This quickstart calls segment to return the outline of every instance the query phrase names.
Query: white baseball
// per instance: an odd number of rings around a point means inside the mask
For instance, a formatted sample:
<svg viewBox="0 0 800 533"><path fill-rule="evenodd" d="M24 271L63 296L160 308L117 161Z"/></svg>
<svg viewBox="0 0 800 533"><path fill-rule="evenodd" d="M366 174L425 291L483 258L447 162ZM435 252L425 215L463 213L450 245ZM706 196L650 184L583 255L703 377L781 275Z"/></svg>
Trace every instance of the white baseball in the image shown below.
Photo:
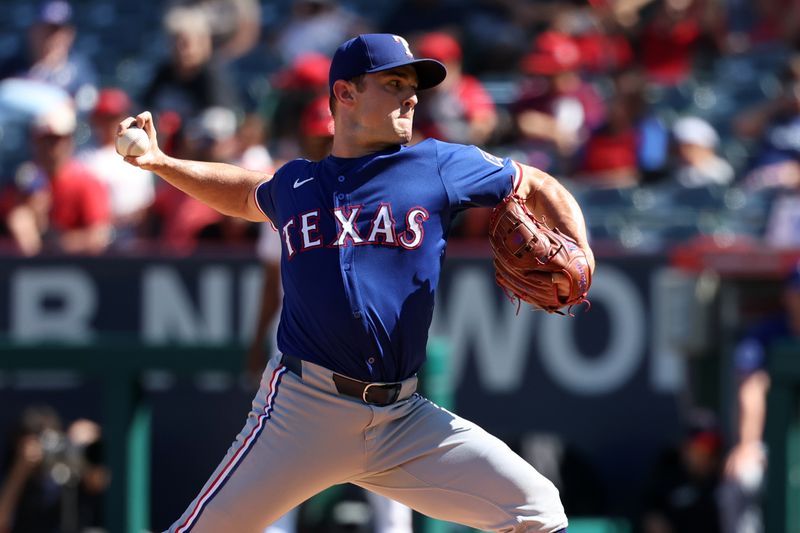
<svg viewBox="0 0 800 533"><path fill-rule="evenodd" d="M150 143L147 133L144 130L137 127L128 127L121 135L117 136L115 144L117 152L123 156L132 156L137 157L142 155L149 149Z"/></svg>

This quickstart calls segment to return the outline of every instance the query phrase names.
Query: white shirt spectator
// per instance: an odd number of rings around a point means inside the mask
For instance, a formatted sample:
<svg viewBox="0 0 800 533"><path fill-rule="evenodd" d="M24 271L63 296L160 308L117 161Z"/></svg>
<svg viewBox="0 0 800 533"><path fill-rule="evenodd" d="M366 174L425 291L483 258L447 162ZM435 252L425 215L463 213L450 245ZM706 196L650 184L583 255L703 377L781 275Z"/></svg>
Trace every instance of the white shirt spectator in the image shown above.
<svg viewBox="0 0 800 533"><path fill-rule="evenodd" d="M125 162L112 145L84 150L78 156L106 186L109 192L111 209L114 219L118 219L128 217L148 207L154 201L154 179L151 173L135 167Z"/></svg>
<svg viewBox="0 0 800 533"><path fill-rule="evenodd" d="M719 137L713 126L701 118L692 116L687 116L679 119L675 122L672 129L680 161L674 175L679 184L688 188L731 184L734 178L734 168L726 161L714 152L719 144Z"/></svg>

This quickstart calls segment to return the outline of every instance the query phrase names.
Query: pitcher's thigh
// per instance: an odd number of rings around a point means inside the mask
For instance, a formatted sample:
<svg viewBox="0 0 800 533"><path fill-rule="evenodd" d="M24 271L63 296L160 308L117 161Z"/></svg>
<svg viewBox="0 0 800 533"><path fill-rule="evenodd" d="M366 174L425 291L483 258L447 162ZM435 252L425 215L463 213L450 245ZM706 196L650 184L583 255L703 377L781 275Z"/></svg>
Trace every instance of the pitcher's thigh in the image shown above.
<svg viewBox="0 0 800 533"><path fill-rule="evenodd" d="M503 532L530 532L553 533L566 527L567 521L557 490L554 485L500 440L476 425L422 399L427 405L420 406L412 417L415 423L401 432L404 442L395 444L411 456L397 462L395 466L372 476L358 480L358 484L404 503L426 515L484 530Z"/></svg>

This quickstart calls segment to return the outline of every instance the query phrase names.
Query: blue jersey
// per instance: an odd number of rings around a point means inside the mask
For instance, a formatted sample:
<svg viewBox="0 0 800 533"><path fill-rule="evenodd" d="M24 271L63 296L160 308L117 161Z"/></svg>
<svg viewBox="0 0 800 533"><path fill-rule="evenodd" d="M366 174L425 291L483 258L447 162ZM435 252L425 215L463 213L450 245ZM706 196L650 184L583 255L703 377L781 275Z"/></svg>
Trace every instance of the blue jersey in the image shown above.
<svg viewBox="0 0 800 533"><path fill-rule="evenodd" d="M450 144L430 139L411 147L396 147L357 158L328 157L319 162L295 160L282 166L271 180L256 189L256 202L278 231L282 242L281 264L284 301L277 336L279 350L353 378L368 381L399 381L414 375L424 362L434 300L450 226L456 212L471 206L493 206L517 187L522 172L519 165L508 159L499 159L473 146Z"/></svg>

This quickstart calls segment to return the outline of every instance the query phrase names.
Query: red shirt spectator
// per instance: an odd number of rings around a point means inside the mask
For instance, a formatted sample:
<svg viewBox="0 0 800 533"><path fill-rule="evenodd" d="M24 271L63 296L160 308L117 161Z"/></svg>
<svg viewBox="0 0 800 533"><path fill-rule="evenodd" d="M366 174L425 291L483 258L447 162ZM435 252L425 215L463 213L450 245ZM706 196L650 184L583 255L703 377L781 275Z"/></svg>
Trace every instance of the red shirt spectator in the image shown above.
<svg viewBox="0 0 800 533"><path fill-rule="evenodd" d="M580 51L580 55L583 66L591 72L613 72L629 67L633 59L633 51L626 37L620 34L606 34L598 32L593 32L577 36L573 38Z"/></svg>
<svg viewBox="0 0 800 533"><path fill-rule="evenodd" d="M161 242L168 246L171 250L189 253L197 246L199 234L207 227L222 220L223 215L199 201L168 184L164 183L157 189L155 201L151 209L160 222L159 234Z"/></svg>
<svg viewBox="0 0 800 533"><path fill-rule="evenodd" d="M110 220L110 210L106 188L84 165L73 160L69 162L56 173L50 180L50 188L51 201L50 220L53 227L58 230L63 231L85 228L98 224L107 224Z"/></svg>
<svg viewBox="0 0 800 533"><path fill-rule="evenodd" d="M620 132L600 131L590 137L585 149L584 171L591 174L596 173L603 173L615 170L634 170L637 165L637 143L636 132L632 129Z"/></svg>
<svg viewBox="0 0 800 533"><path fill-rule="evenodd" d="M609 103L607 118L603 126L592 132L584 148L583 162L578 179L585 180L587 185L603 187L625 187L635 185L639 182L639 153L641 134L637 126L638 98L636 93L628 92L624 78L619 78L616 83L617 92Z"/></svg>
<svg viewBox="0 0 800 533"><path fill-rule="evenodd" d="M654 13L649 23L645 26L640 39L641 61L649 78L656 82L667 85L673 85L681 82L691 73L697 53L706 48L721 50L725 48L725 23L724 18L714 4L706 0L691 0L687 1L665 0Z"/></svg>
<svg viewBox="0 0 800 533"><path fill-rule="evenodd" d="M432 32L421 37L416 46L419 56L436 59L445 64L448 70L448 77L438 86L430 91L417 107L415 121L418 131L426 137L434 137L445 141L479 145L487 142L491 137L497 125L497 115L494 101L478 79L462 72L462 52L460 44L451 35L441 32Z"/></svg>
<svg viewBox="0 0 800 533"><path fill-rule="evenodd" d="M33 255L52 245L58 250L73 253L99 253L106 249L110 241L110 204L105 187L91 171L73 158L74 145L72 136L76 123L75 113L70 103L64 103L36 118L32 128L33 161L23 164L17 172L18 194L16 204L6 216L7 226L21 252L26 255Z"/></svg>
<svg viewBox="0 0 800 533"><path fill-rule="evenodd" d="M605 117L605 106L600 96L592 85L583 80L580 71L582 66L580 50L573 39L568 35L550 30L537 37L534 50L521 60L521 70L529 76L521 83L519 96L513 106L516 124L525 142L528 161L548 172L569 172L572 168L574 155L584 144L590 131L602 124Z"/></svg>

